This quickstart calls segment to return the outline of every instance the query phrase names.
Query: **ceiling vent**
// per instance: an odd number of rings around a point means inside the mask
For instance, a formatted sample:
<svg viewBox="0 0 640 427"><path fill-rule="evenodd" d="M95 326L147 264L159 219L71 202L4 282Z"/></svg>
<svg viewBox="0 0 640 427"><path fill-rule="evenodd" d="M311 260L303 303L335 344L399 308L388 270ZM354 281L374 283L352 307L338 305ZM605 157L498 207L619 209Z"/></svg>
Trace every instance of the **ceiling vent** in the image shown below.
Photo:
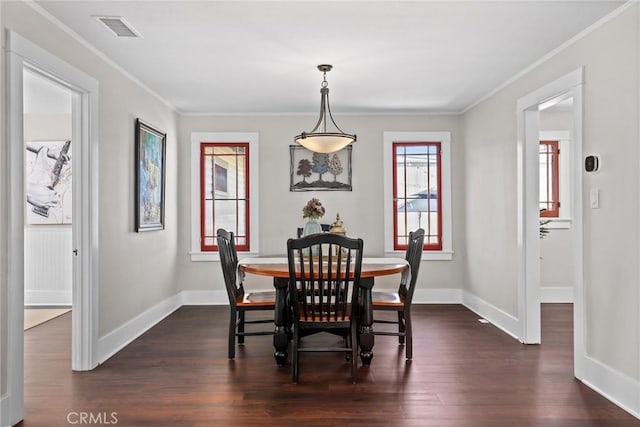
<svg viewBox="0 0 640 427"><path fill-rule="evenodd" d="M120 37L142 37L140 33L133 28L124 18L117 16L95 16L93 17L103 24L117 36Z"/></svg>

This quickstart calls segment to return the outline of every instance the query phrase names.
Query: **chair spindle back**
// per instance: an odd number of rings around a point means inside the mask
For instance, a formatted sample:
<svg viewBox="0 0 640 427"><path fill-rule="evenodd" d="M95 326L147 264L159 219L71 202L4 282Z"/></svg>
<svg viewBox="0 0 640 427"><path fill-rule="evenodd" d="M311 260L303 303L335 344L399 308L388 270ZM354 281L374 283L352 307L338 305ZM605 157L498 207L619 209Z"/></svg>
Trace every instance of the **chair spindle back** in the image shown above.
<svg viewBox="0 0 640 427"><path fill-rule="evenodd" d="M298 239L289 239L287 243L288 251L291 302L293 307L294 317L302 322L322 323L329 322L348 322L355 314L353 301L357 298L362 260L363 240L327 233L308 236Z"/></svg>

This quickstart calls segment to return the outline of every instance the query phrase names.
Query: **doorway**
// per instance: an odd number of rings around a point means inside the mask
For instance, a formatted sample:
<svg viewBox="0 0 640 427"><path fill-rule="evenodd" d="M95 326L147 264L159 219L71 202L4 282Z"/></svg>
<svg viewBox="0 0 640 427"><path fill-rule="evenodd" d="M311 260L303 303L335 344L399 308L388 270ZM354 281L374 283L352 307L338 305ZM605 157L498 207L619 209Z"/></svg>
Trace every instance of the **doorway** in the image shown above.
<svg viewBox="0 0 640 427"><path fill-rule="evenodd" d="M91 370L97 365L98 265L98 195L97 126L98 84L96 80L46 51L14 32L8 30L6 39L7 59L7 163L8 168L7 193L8 218L5 228L7 239L8 291L7 390L10 424L16 424L24 417L24 332L23 328L24 286L24 229L26 220L25 209L25 145L23 105L24 101L24 72L31 72L67 88L72 94L72 113L71 138L74 143L74 170L71 187L73 192L72 209L73 222L71 226L73 254L72 259L72 358L70 370Z"/></svg>
<svg viewBox="0 0 640 427"><path fill-rule="evenodd" d="M584 323L583 278L583 256L582 153L583 101L584 69L580 68L518 99L517 106L517 198L518 202L517 215L518 267L518 317L521 328L521 341L528 344L541 344L540 255L540 213L539 184L540 111L568 99L572 99L572 142L570 160L572 173L571 180L571 248L573 264L572 273L574 311L574 373L577 378L583 378L583 368L586 351L583 337Z"/></svg>
<svg viewBox="0 0 640 427"><path fill-rule="evenodd" d="M72 174L73 170L72 117L72 90L26 68L23 71L23 127L25 150L25 188L26 194L24 240L25 253L24 280L24 330L30 329L69 311L72 304Z"/></svg>
<svg viewBox="0 0 640 427"><path fill-rule="evenodd" d="M540 111L540 207L540 299L542 303L573 303L573 249L571 200L572 182L574 175L571 165L573 122L573 98L569 97L551 105L546 105Z"/></svg>

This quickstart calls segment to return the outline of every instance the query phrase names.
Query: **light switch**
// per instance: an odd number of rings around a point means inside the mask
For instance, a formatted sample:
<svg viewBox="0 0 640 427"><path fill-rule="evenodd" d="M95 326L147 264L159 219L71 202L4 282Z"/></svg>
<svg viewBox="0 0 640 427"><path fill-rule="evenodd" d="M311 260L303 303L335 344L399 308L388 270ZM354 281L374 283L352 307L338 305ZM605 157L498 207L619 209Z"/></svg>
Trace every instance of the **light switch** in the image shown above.
<svg viewBox="0 0 640 427"><path fill-rule="evenodd" d="M599 207L599 189L591 189L590 194L590 205L592 209L598 209Z"/></svg>

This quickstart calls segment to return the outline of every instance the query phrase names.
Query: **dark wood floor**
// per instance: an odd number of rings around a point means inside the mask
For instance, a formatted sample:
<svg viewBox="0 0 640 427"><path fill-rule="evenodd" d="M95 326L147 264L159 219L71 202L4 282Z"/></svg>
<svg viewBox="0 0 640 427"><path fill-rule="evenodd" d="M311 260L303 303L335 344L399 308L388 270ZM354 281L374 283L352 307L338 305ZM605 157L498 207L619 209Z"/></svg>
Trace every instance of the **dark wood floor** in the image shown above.
<svg viewBox="0 0 640 427"><path fill-rule="evenodd" d="M25 332L25 421L19 425L26 427L79 425L80 418L121 426L288 426L519 426L639 426L640 422L572 377L572 322L571 305L557 304L543 307L543 345L524 346L491 325L478 322L478 316L459 305L415 305L414 360L407 364L395 337L376 336L375 355L371 367L359 367L359 382L353 386L348 365L339 354L302 354L300 385L291 385L290 366L279 367L274 363L271 336L248 337L246 345L239 347L235 361L227 360L227 309L223 307L184 306L92 372L71 372L70 367L70 313ZM308 339L336 340L331 336L319 335Z"/></svg>

